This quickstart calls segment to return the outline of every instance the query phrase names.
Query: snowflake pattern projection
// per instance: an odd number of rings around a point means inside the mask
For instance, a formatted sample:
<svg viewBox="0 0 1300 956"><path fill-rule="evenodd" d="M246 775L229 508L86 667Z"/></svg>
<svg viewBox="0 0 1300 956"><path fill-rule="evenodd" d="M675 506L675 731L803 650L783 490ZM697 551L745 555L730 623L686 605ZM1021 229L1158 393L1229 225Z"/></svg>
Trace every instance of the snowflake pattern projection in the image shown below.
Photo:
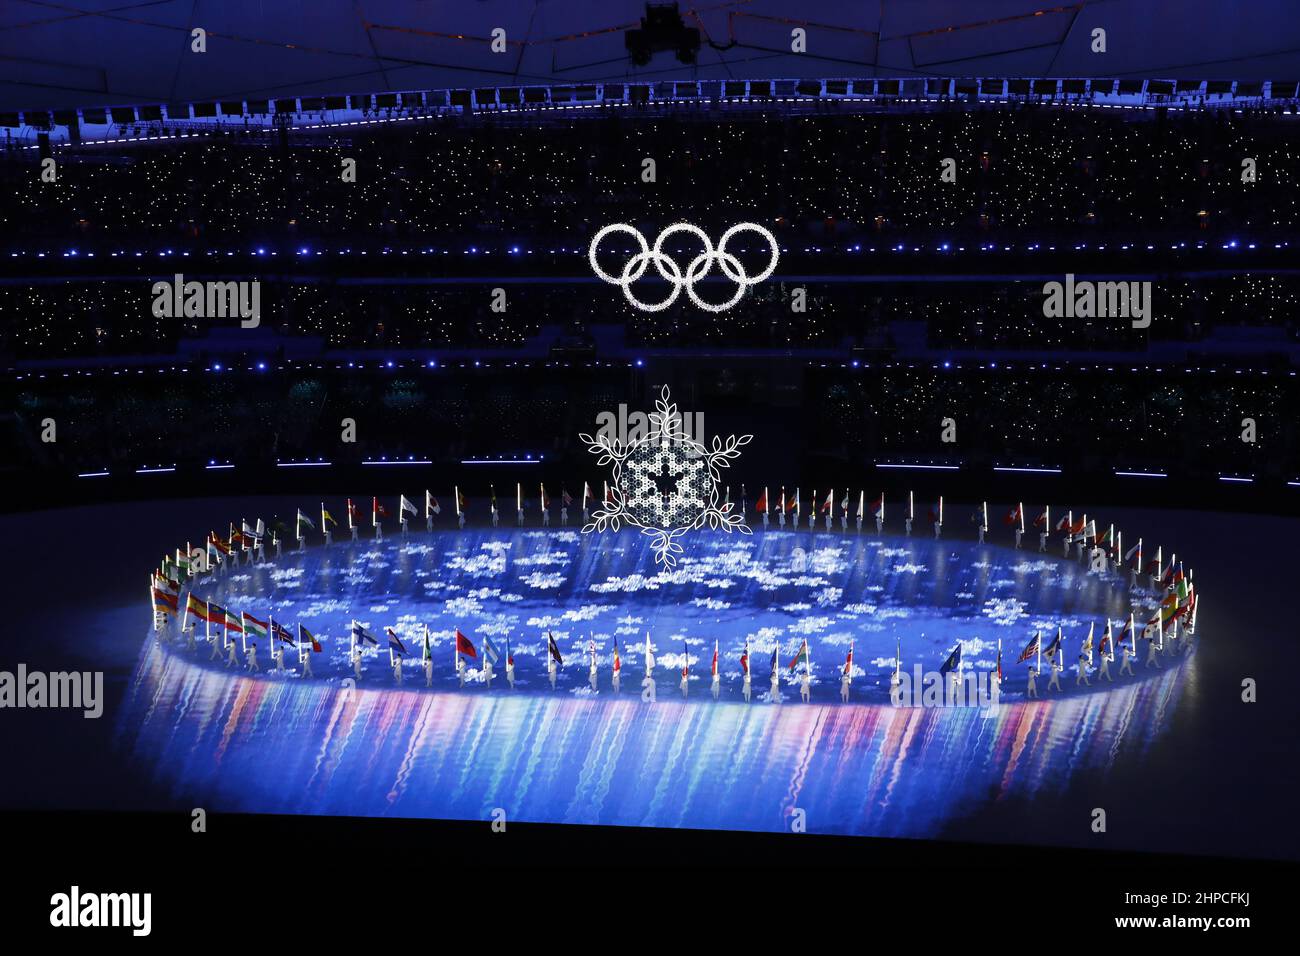
<svg viewBox="0 0 1300 956"><path fill-rule="evenodd" d="M642 438L626 443L617 438L579 434L589 451L598 457L597 465L612 465L611 499L592 513L592 521L581 529L585 533L630 526L651 537L656 564L672 568L683 550L676 540L691 530L707 527L728 532L752 533L730 501L719 502L720 471L740 456L740 449L752 440L752 434L723 440L715 435L710 447L687 436L676 404L671 401L669 388L665 385L650 416L650 432Z"/></svg>

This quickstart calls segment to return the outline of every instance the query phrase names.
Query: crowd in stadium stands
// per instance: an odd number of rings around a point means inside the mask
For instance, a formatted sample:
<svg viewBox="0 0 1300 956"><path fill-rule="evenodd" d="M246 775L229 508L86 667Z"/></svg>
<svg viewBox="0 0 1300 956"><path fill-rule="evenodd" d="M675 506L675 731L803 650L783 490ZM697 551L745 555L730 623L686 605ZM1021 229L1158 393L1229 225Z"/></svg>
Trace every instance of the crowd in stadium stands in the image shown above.
<svg viewBox="0 0 1300 956"><path fill-rule="evenodd" d="M586 240L599 225L622 220L664 224L688 218L711 228L747 219L769 224L788 242L810 237L931 233L997 237L1085 229L1087 235L1175 232L1193 235L1292 228L1300 201L1300 152L1289 117L1246 116L1225 112L1171 116L1041 109L793 116L775 113L721 123L685 117L554 120L496 128L490 120L450 121L353 134L355 139L282 149L271 139L162 143L61 154L57 182L39 182L34 152L7 155L0 184L0 231L8 242L121 240L190 243L382 239ZM946 157L956 159L956 183L940 181L940 164ZM341 180L343 158L357 160L356 183ZM1257 182L1241 182L1244 158L1256 161ZM654 182L642 181L644 159L656 160Z"/></svg>
<svg viewBox="0 0 1300 956"><path fill-rule="evenodd" d="M1002 350L1097 350L1138 352L1153 342L1198 342L1237 326L1271 328L1280 343L1300 341L1300 277L1247 274L1204 279L1168 278L1155 281L1155 320L1147 330L1120 319L1045 318L1042 283L1024 281L943 283L808 283L804 312L792 310L790 283L766 282L725 316L702 312L685 300L660 313L643 313L628 305L616 288L589 283L536 282L508 285L505 312L491 309L493 283L435 284L374 284L335 279L306 283L263 281L261 300L262 332L294 339L310 339L325 349L527 349L542 355L554 346L591 340L580 331L602 323L620 325L623 344L633 347L693 347L775 349L891 349L910 322L923 324L923 338L932 348ZM0 284L0 355L22 359L174 353L186 339L201 353L203 339L219 321L158 318L152 314L151 281L137 278L112 281L74 280Z"/></svg>
<svg viewBox="0 0 1300 956"><path fill-rule="evenodd" d="M385 455L410 455L453 463L463 457L531 451L570 468L592 470L590 458L576 436L595 427L597 415L625 403L633 410L649 405L643 389L669 375L688 410L706 409L706 432L729 434L733 425L758 436L746 465L778 470L811 455L860 466L878 456L962 456L1069 468L1168 467L1185 474L1213 474L1222 469L1295 479L1300 472L1300 435L1296 423L1297 379L1285 373L1082 366L993 368L896 365L854 369L813 363L717 370L715 363L659 363L634 376L625 368L585 366L472 369L387 368L279 371L150 370L129 374L27 376L2 386L15 414L0 418L0 449L7 466L123 470L155 463L199 465L226 459L246 465L325 455L337 463ZM358 443L340 446L338 424L343 417L358 417ZM951 415L960 422L956 447L939 444L940 422ZM45 417L59 421L59 442L44 445L35 438ZM1255 419L1259 441L1251 446L1240 441L1243 416Z"/></svg>

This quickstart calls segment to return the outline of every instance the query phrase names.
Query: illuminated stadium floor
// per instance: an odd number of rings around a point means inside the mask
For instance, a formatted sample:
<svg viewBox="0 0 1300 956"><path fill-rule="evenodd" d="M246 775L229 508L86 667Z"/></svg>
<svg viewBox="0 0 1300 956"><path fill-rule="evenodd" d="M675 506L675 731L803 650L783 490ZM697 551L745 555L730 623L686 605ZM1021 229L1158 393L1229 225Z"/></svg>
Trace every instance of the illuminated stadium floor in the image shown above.
<svg viewBox="0 0 1300 956"><path fill-rule="evenodd" d="M290 553L266 566L241 565L199 593L232 609L307 625L325 644L314 682L279 676L244 677L207 662L210 653L146 649L122 725L142 758L155 762L174 787L212 789L228 807L245 811L488 819L498 806L514 819L545 822L781 830L798 807L810 832L927 837L982 794L1033 793L1045 782L1073 772L1104 770L1119 749L1146 746L1177 698L1177 659L1167 658L1158 680L1121 678L1121 689L1077 694L1067 680L1068 703L1006 703L986 718L979 709L895 709L887 703L896 640L904 642L906 664L935 672L960 639L967 663L982 670L994 667L997 637L1003 636L1009 701L1023 696L1015 657L1033 629L1067 629L1067 659L1075 658L1089 621L1126 617L1126 590L1061 559L965 542L842 533L770 532L748 537L698 533L673 572L656 572L646 538L634 532L593 538L567 530L464 530ZM390 623L413 652L430 623L438 693L425 692L418 656L409 659L404 690L395 689L386 646L370 648L361 692L341 690L353 616L379 636ZM450 651L455 629L515 650L519 690L483 689L471 668L469 686L458 691ZM811 704L802 704L788 675L779 707L766 702L770 652L779 642L781 674L804 638L810 639L816 676ZM645 630L656 644L658 703L639 699ZM855 642L858 704L839 704L839 672L850 639ZM552 629L566 661L554 693L545 682L543 629ZM755 702L742 703L738 660L747 637L755 662ZM717 704L706 691L713 638L719 639L724 690ZM623 647L624 683L620 698L609 687L609 660L615 636ZM590 691L585 647L591 639L603 663L599 693ZM684 653L693 669L692 698L682 702L677 686Z"/></svg>
<svg viewBox="0 0 1300 956"><path fill-rule="evenodd" d="M275 569L245 567L209 595L236 608L305 624L328 638L313 680L238 676L180 648L159 651L148 632L143 572L165 545L237 514L285 513L281 499L230 499L89 507L0 518L0 530L12 541L49 541L51 554L73 550L98 528L133 528L108 554L96 549L55 601L28 601L22 595L48 594L50 564L19 553L5 567L12 623L3 665L106 670L106 719L88 722L69 712L8 711L0 735L8 775L0 806L232 810L482 819L501 806L510 819L773 830L788 827L794 806L806 811L809 831L1300 858L1295 828L1258 822L1285 819L1297 772L1286 758L1296 707L1291 695L1267 691L1270 670L1287 659L1288 562L1241 562L1271 536L1285 542L1296 522L1247 516L1107 510L1107 517L1189 554L1206 603L1193 653L1178 665L1100 690L1074 687L1070 672L1060 699L1023 703L1024 667L1013 661L1034 627L1065 627L1069 656L1093 621L1127 616L1127 588L1083 575L1072 562L972 543L833 534L697 538L686 554L730 570L684 568L681 583L630 589L631 574L654 574L637 535L610 536L600 542L502 529L411 536L406 555L392 539L345 574L346 547L285 556ZM896 710L887 704L887 678L896 633L902 634L905 662L936 668L959 638L973 667L989 668L1001 634L1007 678L1002 709ZM430 622L441 659L431 693L413 660L403 691L394 690L385 655L368 661L360 690L343 695L340 649L352 613L380 633L389 623L411 637L415 620ZM511 625L521 689L455 687L447 635L455 624L479 641L481 625ZM779 629L786 661L793 653L806 627L819 680L807 705L787 683L782 705L763 704L772 628ZM653 635L658 663L658 704L641 703L639 650L628 640L622 698L609 694L608 650L614 633L623 626ZM737 558L745 554L774 574L812 541L813 564L857 566L840 581L775 582ZM694 680L683 704L671 664L685 634L696 676L706 676L713 634L720 635L724 677L721 701L709 698L707 679ZM537 621L549 617L567 660L555 692L545 683ZM839 704L836 674L851 634L860 667L850 707ZM735 661L746 634L753 636L755 701L740 702ZM600 696L586 695L585 647L589 630L603 647ZM1265 691L1253 708L1239 702L1242 675L1258 676ZM1111 830L1101 841L1085 824L1097 806L1109 807ZM815 595L828 586L843 591L820 606ZM625 581L622 590L591 591L611 578ZM502 568L493 542L512 543ZM590 619L559 620L583 607ZM33 742L59 740L58 752Z"/></svg>
<svg viewBox="0 0 1300 956"><path fill-rule="evenodd" d="M556 689L574 695L589 695L587 642L594 641L606 691L614 640L621 648L624 693L638 689L644 672L642 646L647 630L653 643L659 694L676 693L684 655L688 656L694 695L707 695L713 640L718 641L725 698L740 697L740 655L749 639L755 695L767 691L770 655L779 643L782 673L806 637L814 664L813 700L838 700L839 676L850 641L854 642L855 699L884 703L899 641L905 667L937 671L960 639L964 665L986 670L995 666L997 640L1003 637L1006 698L1022 694L1024 669L1013 663L1034 630L1064 629L1067 666L1071 671L1090 623L1098 641L1108 616L1120 630L1129 610L1127 581L1086 574L1078 563L1057 557L965 542L864 534L772 531L747 535L695 534L680 566L667 573L655 568L646 537L633 532L592 536L572 530L472 529L413 533L409 538L312 548L261 565L243 564L195 586L200 597L293 627L301 621L326 647L314 666L317 677L350 676L348 633L354 617L382 641L378 648L367 648L366 685L392 685L384 627L394 627L408 652L406 680L423 684L420 657L424 624L430 628L436 687L456 688L452 642L457 627L478 645L488 636L503 653L508 639L517 662L517 687L535 691L545 686L545 631L553 633L565 659ZM1154 605L1148 593L1133 594L1141 620ZM191 658L206 662L207 650Z"/></svg>

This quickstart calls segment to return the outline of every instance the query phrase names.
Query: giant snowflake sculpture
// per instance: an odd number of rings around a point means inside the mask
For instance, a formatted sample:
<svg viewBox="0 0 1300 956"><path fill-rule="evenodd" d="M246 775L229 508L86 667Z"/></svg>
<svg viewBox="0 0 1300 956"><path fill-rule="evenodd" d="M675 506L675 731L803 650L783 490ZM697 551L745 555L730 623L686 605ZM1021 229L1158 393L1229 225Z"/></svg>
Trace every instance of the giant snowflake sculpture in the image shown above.
<svg viewBox="0 0 1300 956"><path fill-rule="evenodd" d="M724 441L714 435L711 448L686 434L676 404L671 402L669 388L664 386L650 418L650 431L645 437L624 443L620 438L579 434L591 453L599 456L597 465L613 464L610 499L592 513L592 521L583 527L582 532L617 530L625 523L652 537L656 562L671 569L683 550L676 540L689 531L705 527L750 534L742 513L734 513L731 501L719 501L720 469L727 468L753 436L730 437Z"/></svg>

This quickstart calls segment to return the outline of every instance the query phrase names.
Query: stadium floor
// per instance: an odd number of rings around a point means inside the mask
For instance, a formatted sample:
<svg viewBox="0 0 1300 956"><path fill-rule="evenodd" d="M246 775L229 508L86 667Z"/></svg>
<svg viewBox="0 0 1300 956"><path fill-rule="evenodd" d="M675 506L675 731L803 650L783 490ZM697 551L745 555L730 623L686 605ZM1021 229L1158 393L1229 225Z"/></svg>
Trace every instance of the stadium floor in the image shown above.
<svg viewBox="0 0 1300 956"><path fill-rule="evenodd" d="M1189 657L1110 688L1076 688L1068 671L1061 700L1023 701L1024 671L1014 660L1034 629L1065 628L1068 663L1091 623L1127 614L1128 588L1084 574L1076 563L967 541L758 531L752 538L699 534L693 562L657 579L642 538L633 532L595 542L568 529L470 529L286 555L271 567L240 567L205 595L239 610L304 624L325 638L314 681L234 674L178 648L159 649L148 632L143 572L178 535L201 539L205 527L285 507L275 502L208 500L65 510L0 519L11 540L69 541L51 554L72 553L90 528L131 528L109 552L86 552L85 573L61 589L66 597L19 609L16 658L33 669L104 669L110 689L105 720L62 714L68 750L58 755L22 750L28 769L5 799L9 806L144 809L195 806L245 811L488 819L498 807L514 820L756 830L784 830L798 807L809 832L945 838L1052 845L1095 845L1088 814L1099 805L1110 815L1107 847L1297 858L1300 850L1230 821L1242 814L1281 812L1294 772L1281 756L1279 709L1296 707L1264 693L1260 704L1240 704L1240 679L1265 676L1269 659L1282 653L1282 570L1232 559L1239 547L1277 520L1174 512L1106 516L1188 555L1200 592L1211 599ZM896 639L906 662L935 671L959 639L968 665L992 668L999 636L1007 675L1002 704L992 716L976 708L897 710L886 693ZM455 626L476 640L511 638L521 688L456 686L449 643ZM380 635L391 624L412 653L403 690L395 690L384 647L357 691L345 693L347 620L354 616ZM808 705L788 683L780 707L763 702L771 647L780 639L783 669L807 635L818 679ZM658 657L658 703L641 702L639 644L648 628ZM545 684L540 630L552 627L566 659L555 693ZM52 566L15 561L8 576L21 593L38 594ZM418 643L427 620L439 665L433 692L424 690ZM851 637L858 666L851 705L838 702L838 670ZM740 701L737 657L750 637L755 701ZM624 656L623 695L609 693L608 657L616 634ZM707 676L713 636L720 640L722 700L710 699ZM601 693L587 690L587 640L601 655ZM676 685L683 651L696 677L684 702Z"/></svg>

